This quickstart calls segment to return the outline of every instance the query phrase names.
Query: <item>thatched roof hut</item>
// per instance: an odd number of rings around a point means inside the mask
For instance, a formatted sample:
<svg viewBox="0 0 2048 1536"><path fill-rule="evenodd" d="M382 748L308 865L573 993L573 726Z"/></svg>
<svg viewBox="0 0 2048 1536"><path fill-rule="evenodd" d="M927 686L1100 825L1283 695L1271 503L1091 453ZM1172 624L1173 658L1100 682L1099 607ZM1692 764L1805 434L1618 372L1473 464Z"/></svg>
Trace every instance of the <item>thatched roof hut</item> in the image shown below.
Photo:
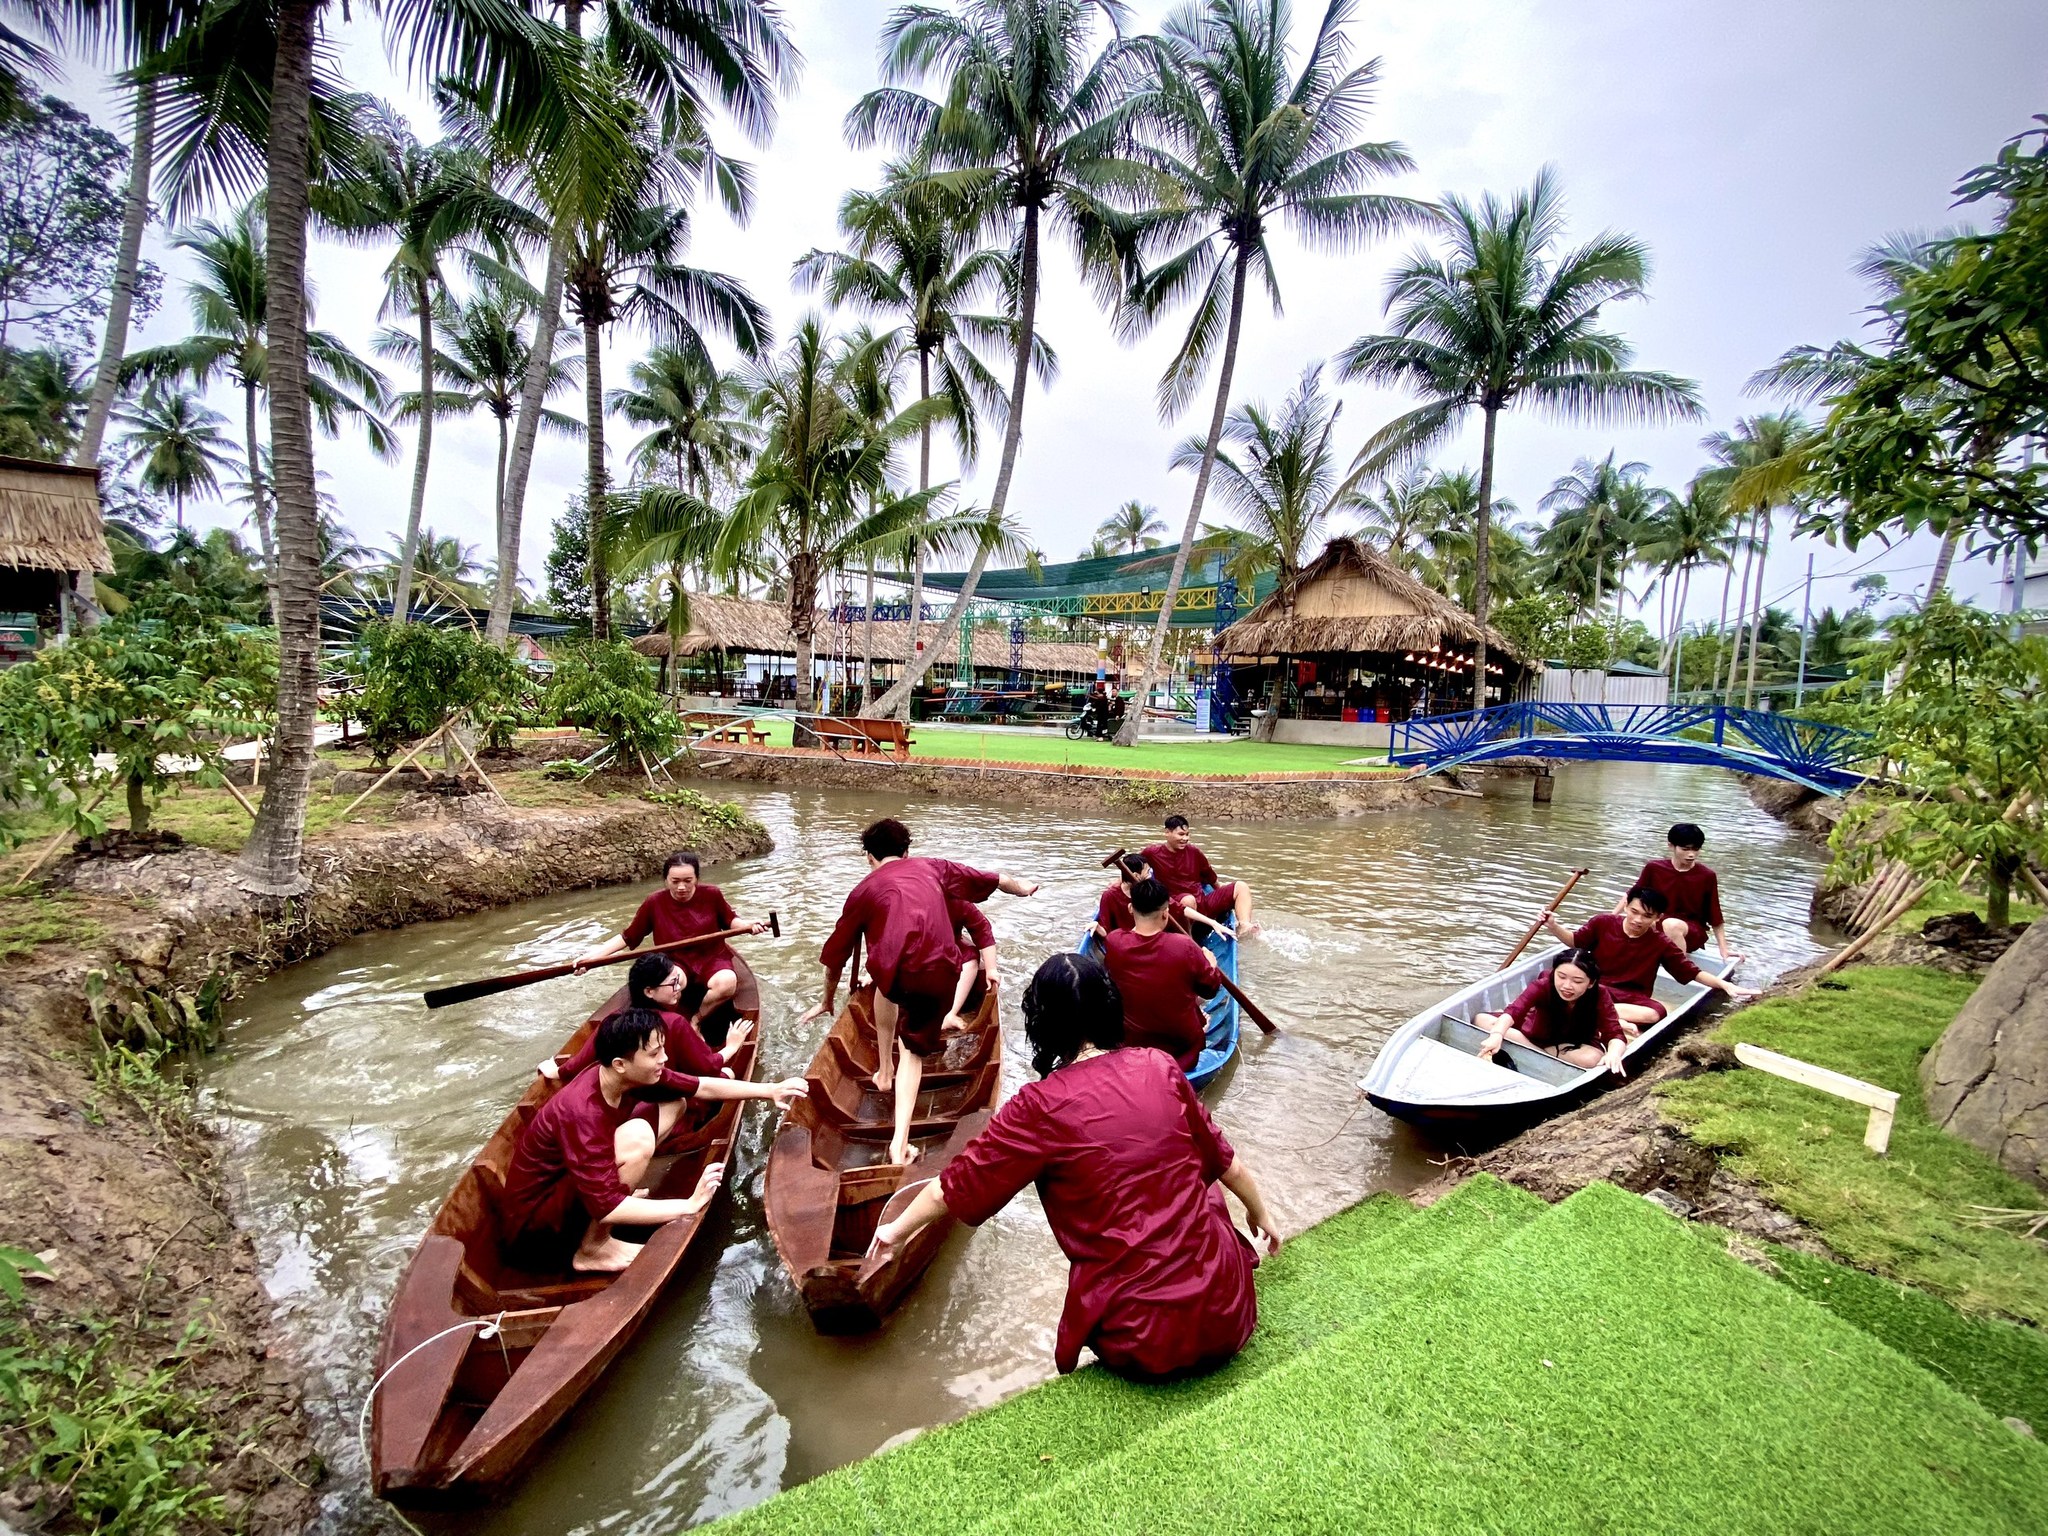
<svg viewBox="0 0 2048 1536"><path fill-rule="evenodd" d="M112 572L113 564L103 532L96 469L0 456L0 569L64 572Z"/></svg>
<svg viewBox="0 0 2048 1536"><path fill-rule="evenodd" d="M685 657L721 651L730 655L795 656L796 642L782 604L717 594L691 594L691 624L675 651ZM1027 641L1022 648L1021 667L1028 672L1093 675L1099 659L1095 646L1074 642ZM877 664L902 664L908 657L912 640L908 621L876 622L872 651ZM1008 634L981 629L973 637L973 665L978 669L1008 669L1011 659ZM826 613L819 613L813 642L819 658L838 654L839 631ZM668 632L655 631L634 640L634 648L646 656L663 657L671 652ZM850 654L858 659L865 647L865 625L858 621L851 626ZM927 621L922 634L927 648L937 643L938 624ZM950 649L940 662L954 659Z"/></svg>
<svg viewBox="0 0 2048 1536"><path fill-rule="evenodd" d="M1404 572L1363 541L1347 537L1331 540L1317 559L1303 569L1292 585L1274 594L1215 638L1218 653L1239 658L1426 651L1449 644L1468 649L1479 639L1480 625L1465 609ZM1485 628L1489 651L1514 662L1523 659L1498 629Z"/></svg>

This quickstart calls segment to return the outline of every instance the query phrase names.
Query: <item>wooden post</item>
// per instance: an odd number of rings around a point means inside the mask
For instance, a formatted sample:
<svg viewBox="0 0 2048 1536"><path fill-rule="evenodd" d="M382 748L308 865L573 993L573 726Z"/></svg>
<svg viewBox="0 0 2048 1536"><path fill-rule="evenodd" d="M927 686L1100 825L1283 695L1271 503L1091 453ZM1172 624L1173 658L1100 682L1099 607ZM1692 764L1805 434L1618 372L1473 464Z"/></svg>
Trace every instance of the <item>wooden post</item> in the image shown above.
<svg viewBox="0 0 2048 1536"><path fill-rule="evenodd" d="M445 725L414 745L398 761L346 808L339 819L346 820L366 800L380 789L391 778L429 746L441 737L446 729Z"/></svg>
<svg viewBox="0 0 2048 1536"><path fill-rule="evenodd" d="M1554 774L1546 767L1533 778L1532 804L1547 805L1552 803L1555 784Z"/></svg>
<svg viewBox="0 0 2048 1536"><path fill-rule="evenodd" d="M1785 1079L1870 1107L1863 1144L1879 1156L1887 1155L1899 1093L1747 1043L1738 1043L1734 1051L1740 1063Z"/></svg>

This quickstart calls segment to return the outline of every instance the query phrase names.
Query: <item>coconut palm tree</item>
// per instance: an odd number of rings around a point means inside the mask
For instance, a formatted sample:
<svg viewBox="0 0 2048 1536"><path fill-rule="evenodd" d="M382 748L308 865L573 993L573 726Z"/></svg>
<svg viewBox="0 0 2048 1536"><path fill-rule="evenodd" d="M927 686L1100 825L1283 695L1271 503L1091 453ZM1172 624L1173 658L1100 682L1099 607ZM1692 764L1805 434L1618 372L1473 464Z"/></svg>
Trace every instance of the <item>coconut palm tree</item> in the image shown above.
<svg viewBox="0 0 2048 1536"><path fill-rule="evenodd" d="M1397 474L1382 478L1376 489L1356 491L1353 506L1359 518L1358 532L1375 544L1389 561L1413 574L1425 549L1423 541L1433 506L1429 493L1433 475L1426 467L1409 465Z"/></svg>
<svg viewBox="0 0 2048 1536"><path fill-rule="evenodd" d="M1356 340L1341 356L1342 378L1416 390L1425 401L1375 433L1360 450L1354 473L1376 473L1405 458L1421 457L1449 438L1475 409L1483 422L1478 494L1481 535L1476 541L1473 610L1482 627L1474 661L1474 678L1485 677L1490 539L1483 535L1492 503L1498 416L1521 403L1580 420L1696 419L1703 413L1694 383L1671 375L1630 369L1631 349L1619 335L1599 328L1603 306L1642 295L1650 271L1647 250L1634 238L1609 232L1572 251L1558 251L1564 228L1562 197L1553 172L1546 168L1529 188L1504 201L1488 193L1475 204L1454 195L1444 198L1450 232L1448 253L1417 252L1390 277L1387 302L1393 329Z"/></svg>
<svg viewBox="0 0 2048 1536"><path fill-rule="evenodd" d="M420 529L414 540L412 579L418 596L428 604L464 609L488 603L489 592L475 546L461 543L455 536L437 536L431 527ZM399 581L405 576L405 540L379 552L383 561L366 574L385 595L395 593Z"/></svg>
<svg viewBox="0 0 2048 1536"><path fill-rule="evenodd" d="M1805 462L1812 431L1797 412L1742 418L1731 431L1713 433L1702 444L1731 474L1726 495L1732 511L1750 516L1749 554L1745 561L1742 596L1736 615L1735 643L1729 662L1725 693L1732 698L1744 649L1745 612L1749 662L1744 694L1745 707L1754 696L1757 650L1766 604L1762 593L1774 514L1795 501L1800 489L1796 479L1787 487L1786 468ZM1754 593L1749 589L1754 567Z"/></svg>
<svg viewBox="0 0 2048 1536"><path fill-rule="evenodd" d="M719 372L702 351L658 346L629 370L630 387L611 392L608 407L629 422L651 429L630 455L639 480L671 479L676 487L710 500L714 482L732 482L742 475L758 436L747 414L746 380L739 372Z"/></svg>
<svg viewBox="0 0 2048 1536"><path fill-rule="evenodd" d="M1549 559L1549 581L1599 622L1605 597L1619 586L1652 501L1644 480L1650 466L1637 460L1617 465L1613 452L1598 461L1582 458L1541 497L1539 508L1553 517L1536 542L1539 551Z"/></svg>
<svg viewBox="0 0 2048 1536"><path fill-rule="evenodd" d="M219 470L232 474L237 467L227 451L236 447L221 430L227 418L205 406L196 393L151 385L136 402L117 411L116 419L128 429L118 445L124 470L135 475L144 491L172 499L177 527L183 528L185 504L194 495L220 495Z"/></svg>
<svg viewBox="0 0 2048 1536"><path fill-rule="evenodd" d="M1097 527L1096 534L1098 541L1109 551L1131 554L1159 547L1168 528L1157 515L1157 509L1133 499L1122 504Z"/></svg>
<svg viewBox="0 0 2048 1536"><path fill-rule="evenodd" d="M1195 312L1158 387L1158 408L1168 419L1186 406L1215 364L1216 392L1190 506L1136 691L1142 701L1156 675L1225 428L1248 285L1261 279L1277 312L1279 295L1269 234L1283 222L1308 244L1344 250L1433 216L1425 203L1363 190L1384 176L1413 168L1399 144L1355 139L1379 73L1377 59L1346 70L1351 0L1330 0L1298 76L1291 72L1289 0L1198 0L1171 14L1153 46L1156 75L1134 100L1139 144L1132 154L1154 178L1130 237L1144 265L1132 282L1122 317L1130 330L1144 330L1168 309L1192 298ZM1119 728L1118 743L1135 745L1144 711L1133 709Z"/></svg>
<svg viewBox="0 0 2048 1536"><path fill-rule="evenodd" d="M1708 470L1694 477L1683 495L1666 498L1640 546L1641 555L1656 566L1670 591L1662 669L1670 672L1677 666L1683 641L1685 613L1694 570L1733 562L1730 547L1734 519L1727 503L1727 477Z"/></svg>
<svg viewBox="0 0 2048 1536"><path fill-rule="evenodd" d="M0 347L0 450L17 456L59 460L72 451L88 408L90 383L74 361L55 347L24 351Z"/></svg>
<svg viewBox="0 0 2048 1536"><path fill-rule="evenodd" d="M1117 268L1109 231L1115 221L1102 195L1135 171L1114 153L1127 117L1130 88L1146 66L1147 49L1115 32L1123 12L1116 0L964 0L957 14L911 4L893 11L882 31L882 73L889 84L862 97L847 118L847 137L857 149L881 140L910 151L1009 236L1014 277L1009 281L1011 364L1003 442L988 514L991 527L1004 526L1020 446L1028 378L1036 358L1042 238L1046 224L1071 236L1084 272L1104 288ZM901 676L875 707L906 718L911 694L965 616L994 543L980 543L935 644L910 656ZM930 98L897 82L940 80L941 94ZM1098 21L1107 20L1114 34L1098 52L1094 46Z"/></svg>
<svg viewBox="0 0 2048 1536"><path fill-rule="evenodd" d="M140 266L141 241L148 220L155 142L155 120L159 86L154 79L144 79L133 88L133 144L114 274L92 393L73 462L80 465L96 464L118 388L118 372L125 352Z"/></svg>
<svg viewBox="0 0 2048 1536"><path fill-rule="evenodd" d="M1478 479L1470 468L1429 473L1421 493L1417 531L1419 553L1413 571L1425 584L1470 609L1475 591L1479 518ZM1498 597L1511 602L1533 589L1537 564L1528 528L1511 520L1519 511L1511 499L1494 497L1486 519L1490 579Z"/></svg>

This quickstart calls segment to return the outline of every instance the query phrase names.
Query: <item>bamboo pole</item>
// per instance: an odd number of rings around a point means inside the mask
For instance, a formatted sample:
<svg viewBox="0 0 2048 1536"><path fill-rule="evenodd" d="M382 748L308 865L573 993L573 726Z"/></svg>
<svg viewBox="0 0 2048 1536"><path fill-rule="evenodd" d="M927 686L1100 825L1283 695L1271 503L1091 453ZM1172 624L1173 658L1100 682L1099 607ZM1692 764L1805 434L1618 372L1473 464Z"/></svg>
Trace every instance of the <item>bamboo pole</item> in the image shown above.
<svg viewBox="0 0 2048 1536"><path fill-rule="evenodd" d="M2048 908L2048 887L2027 865L2021 864L2020 871L2022 878L2034 893L2037 900L2044 908Z"/></svg>
<svg viewBox="0 0 2048 1536"><path fill-rule="evenodd" d="M1829 958L1815 975L1816 980L1835 971L1857 956L1918 902L1936 882L1935 877L1918 881L1888 909L1880 920ZM1977 860L1972 859L1956 878L1958 884L1966 882L1976 868ZM1940 878L1947 878L1946 872Z"/></svg>
<svg viewBox="0 0 2048 1536"><path fill-rule="evenodd" d="M362 792L344 811L339 819L346 820L366 800L428 747L441 737L447 728L445 724L412 747L370 787Z"/></svg>
<svg viewBox="0 0 2048 1536"><path fill-rule="evenodd" d="M460 731L451 732L450 738L482 782L502 804L509 804L506 798L484 771L474 753L463 740Z"/></svg>
<svg viewBox="0 0 2048 1536"><path fill-rule="evenodd" d="M223 786L253 820L257 817L257 809L223 773Z"/></svg>
<svg viewBox="0 0 2048 1536"><path fill-rule="evenodd" d="M57 850L66 840L75 836L75 829L67 828L58 832L16 880L10 889L17 890L26 885L28 881ZM103 788L85 808L81 814L88 814L107 798L111 788Z"/></svg>

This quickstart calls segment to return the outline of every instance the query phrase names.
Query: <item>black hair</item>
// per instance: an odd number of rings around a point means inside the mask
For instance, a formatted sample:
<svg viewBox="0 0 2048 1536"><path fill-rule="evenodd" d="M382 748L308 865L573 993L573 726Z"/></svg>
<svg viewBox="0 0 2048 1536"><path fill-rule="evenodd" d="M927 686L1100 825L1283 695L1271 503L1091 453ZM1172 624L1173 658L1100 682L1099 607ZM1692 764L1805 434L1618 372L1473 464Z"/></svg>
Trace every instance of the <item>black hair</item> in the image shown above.
<svg viewBox="0 0 2048 1536"><path fill-rule="evenodd" d="M1134 884L1129 897L1134 912L1143 915L1150 915L1161 911L1168 903L1169 893L1164 884L1155 879L1143 879Z"/></svg>
<svg viewBox="0 0 2048 1536"><path fill-rule="evenodd" d="M1595 952L1588 948L1567 948L1556 956L1552 964L1553 972L1556 966L1568 964L1584 972L1592 983L1597 984L1601 978Z"/></svg>
<svg viewBox="0 0 2048 1536"><path fill-rule="evenodd" d="M1624 902L1637 901L1654 914L1663 914L1668 911L1668 900L1664 893L1648 885L1637 885L1630 888L1624 898Z"/></svg>
<svg viewBox="0 0 2048 1536"><path fill-rule="evenodd" d="M1126 853L1117 860L1119 880L1127 878L1133 882L1137 882L1147 878L1145 872L1148 867L1148 863L1141 854Z"/></svg>
<svg viewBox="0 0 2048 1536"><path fill-rule="evenodd" d="M1041 964L1025 991L1022 1003L1027 1038L1033 1049L1032 1068L1041 1078L1076 1058L1085 1045L1109 1051L1121 1046L1125 1037L1122 999L1104 964L1092 957L1070 952L1051 955Z"/></svg>
<svg viewBox="0 0 2048 1536"><path fill-rule="evenodd" d="M1586 991L1577 999L1565 1005L1574 1021L1596 1018L1599 1006L1600 974L1593 950L1582 948L1567 948L1553 959L1548 977L1551 993L1561 1005L1566 1001L1555 990L1555 971L1558 966L1569 964L1585 973L1590 983Z"/></svg>
<svg viewBox="0 0 2048 1536"><path fill-rule="evenodd" d="M1163 824L1164 829L1169 831L1180 828L1186 828L1190 826L1189 820L1184 814L1174 813L1165 817Z"/></svg>
<svg viewBox="0 0 2048 1536"><path fill-rule="evenodd" d="M878 860L907 855L911 842L910 830L899 820L885 817L877 820L863 830L860 836L861 845L866 853Z"/></svg>
<svg viewBox="0 0 2048 1536"><path fill-rule="evenodd" d="M652 1009L655 1005L647 998L652 989L662 984L679 967L670 955L663 953L649 953L638 956L629 968L628 983L631 1000L630 1007L638 1009Z"/></svg>
<svg viewBox="0 0 2048 1536"><path fill-rule="evenodd" d="M701 873L701 856L694 850L677 850L669 855L664 863L662 871L664 878L677 867L686 865L695 873Z"/></svg>
<svg viewBox="0 0 2048 1536"><path fill-rule="evenodd" d="M1698 850L1704 848L1705 834L1698 825L1688 822L1680 822L1671 827L1667 835L1667 841L1669 845L1683 849Z"/></svg>
<svg viewBox="0 0 2048 1536"><path fill-rule="evenodd" d="M666 1038L666 1024L659 1014L650 1009L629 1007L604 1019L598 1026L594 1040L595 1060L601 1066L608 1066L617 1059L629 1059L636 1054L656 1035Z"/></svg>

